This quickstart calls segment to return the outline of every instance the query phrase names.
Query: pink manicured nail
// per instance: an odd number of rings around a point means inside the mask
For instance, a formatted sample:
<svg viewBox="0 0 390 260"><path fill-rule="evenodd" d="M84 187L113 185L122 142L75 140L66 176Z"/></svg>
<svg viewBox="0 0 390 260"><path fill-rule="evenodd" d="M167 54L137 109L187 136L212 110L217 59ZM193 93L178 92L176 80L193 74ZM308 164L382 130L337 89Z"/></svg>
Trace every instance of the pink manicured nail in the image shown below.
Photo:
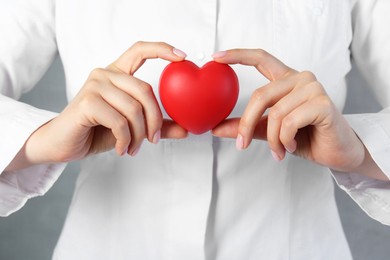
<svg viewBox="0 0 390 260"><path fill-rule="evenodd" d="M240 134L238 134L236 141L236 148L239 150L243 150L244 148L244 143L243 136Z"/></svg>
<svg viewBox="0 0 390 260"><path fill-rule="evenodd" d="M278 154L271 150L272 157L273 157L275 161L280 162L281 160L280 156Z"/></svg>
<svg viewBox="0 0 390 260"><path fill-rule="evenodd" d="M121 154L121 156L125 155L128 151L128 147L126 147Z"/></svg>
<svg viewBox="0 0 390 260"><path fill-rule="evenodd" d="M219 51L215 53L212 55L213 60L214 59L221 58L225 56L227 52L225 51Z"/></svg>
<svg viewBox="0 0 390 260"><path fill-rule="evenodd" d="M297 148L297 143L294 139L294 142L288 147L286 146L285 148L287 152L291 154L295 152Z"/></svg>
<svg viewBox="0 0 390 260"><path fill-rule="evenodd" d="M178 56L184 58L188 55L184 52L176 48L173 48L173 53Z"/></svg>
<svg viewBox="0 0 390 260"><path fill-rule="evenodd" d="M153 137L152 143L153 142L155 144L159 143L159 142L161 138L161 130L158 130Z"/></svg>
<svg viewBox="0 0 390 260"><path fill-rule="evenodd" d="M132 158L133 157L137 155L140 149L140 147L139 147L135 149L131 154Z"/></svg>

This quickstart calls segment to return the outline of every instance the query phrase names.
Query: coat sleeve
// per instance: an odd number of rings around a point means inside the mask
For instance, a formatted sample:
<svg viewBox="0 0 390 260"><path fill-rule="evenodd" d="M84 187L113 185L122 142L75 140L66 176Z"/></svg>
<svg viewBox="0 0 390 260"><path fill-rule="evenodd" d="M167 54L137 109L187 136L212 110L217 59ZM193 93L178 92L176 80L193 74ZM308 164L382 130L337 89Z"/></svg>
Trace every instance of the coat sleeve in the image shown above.
<svg viewBox="0 0 390 260"><path fill-rule="evenodd" d="M353 129L365 145L376 163L390 179L390 30L387 28L390 23L390 1L386 0L355 0L352 11L353 31L354 35L351 47L352 55L360 72L369 84L369 86L384 109L378 113L368 114L359 114L345 115ZM345 173L333 172L335 178L340 187L346 191L359 205L368 215L386 225L390 225L390 181L381 181L375 180L353 173Z"/></svg>
<svg viewBox="0 0 390 260"><path fill-rule="evenodd" d="M33 1L29 0L14 0L12 1L1 1L0 8L0 127L0 216L6 216L22 207L29 198L43 194L50 188L64 168L64 164L52 165L39 165L15 172L4 172L5 167L10 163L32 133L42 125L57 115L48 111L41 110L26 104L16 101L22 94L30 90L44 74L57 54L57 49L55 35L55 10L54 1L50 0Z"/></svg>

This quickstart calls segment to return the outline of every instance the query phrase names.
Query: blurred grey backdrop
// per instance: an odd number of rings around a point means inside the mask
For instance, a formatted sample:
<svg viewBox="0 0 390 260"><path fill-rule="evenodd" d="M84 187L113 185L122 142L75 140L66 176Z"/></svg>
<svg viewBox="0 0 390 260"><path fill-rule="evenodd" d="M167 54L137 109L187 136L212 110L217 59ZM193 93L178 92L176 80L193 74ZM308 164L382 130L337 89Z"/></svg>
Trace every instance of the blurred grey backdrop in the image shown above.
<svg viewBox="0 0 390 260"><path fill-rule="evenodd" d="M68 165L65 171L53 187L45 196L32 199L19 211L6 218L0 218L0 260L49 260L60 233L73 192L75 181L77 177L79 166L77 162ZM382 225L371 219L342 191L336 186L336 198L344 228L354 259L359 260L371 259L376 260L390 259L390 227ZM66 106L66 100L60 98L65 96L65 81L61 62L58 57L46 74L32 91L22 97L22 101L26 102L38 107L59 112ZM380 110L380 106L376 102L370 92L365 89L366 84L354 68L348 77L349 85L349 93L346 106L345 113L358 112L376 112Z"/></svg>

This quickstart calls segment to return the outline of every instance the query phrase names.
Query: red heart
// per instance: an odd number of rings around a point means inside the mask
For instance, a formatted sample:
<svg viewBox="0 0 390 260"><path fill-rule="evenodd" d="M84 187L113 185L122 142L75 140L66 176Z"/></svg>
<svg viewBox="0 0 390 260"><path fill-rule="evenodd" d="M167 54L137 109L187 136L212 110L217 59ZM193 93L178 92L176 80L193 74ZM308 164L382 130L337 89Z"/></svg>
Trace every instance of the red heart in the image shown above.
<svg viewBox="0 0 390 260"><path fill-rule="evenodd" d="M161 101L166 111L171 118L185 129L194 134L201 134L214 128L230 114L234 107L237 101L239 90L238 79L234 71L230 66L212 61L200 68L190 61L184 61L171 63L163 70L160 80L159 92Z"/></svg>

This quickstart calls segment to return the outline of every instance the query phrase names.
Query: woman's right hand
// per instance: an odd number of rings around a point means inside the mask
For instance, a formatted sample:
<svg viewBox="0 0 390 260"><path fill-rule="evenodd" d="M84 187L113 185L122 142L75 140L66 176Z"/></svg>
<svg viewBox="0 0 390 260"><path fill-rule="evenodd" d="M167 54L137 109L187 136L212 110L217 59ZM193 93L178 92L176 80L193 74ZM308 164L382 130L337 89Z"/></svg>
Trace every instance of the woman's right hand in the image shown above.
<svg viewBox="0 0 390 260"><path fill-rule="evenodd" d="M160 138L183 138L187 136L187 132L172 121L164 120L151 86L147 83L133 76L147 59L159 58L173 62L183 60L186 55L181 51L165 43L137 42L115 61L104 69L96 69L92 71L84 85L76 96L58 116L41 127L33 133L15 159L5 170L13 170L27 167L34 164L54 162L66 162L84 158L90 154L94 154L110 150L114 147L118 155L128 154L134 156L138 151L145 137L152 143L157 143Z"/></svg>

